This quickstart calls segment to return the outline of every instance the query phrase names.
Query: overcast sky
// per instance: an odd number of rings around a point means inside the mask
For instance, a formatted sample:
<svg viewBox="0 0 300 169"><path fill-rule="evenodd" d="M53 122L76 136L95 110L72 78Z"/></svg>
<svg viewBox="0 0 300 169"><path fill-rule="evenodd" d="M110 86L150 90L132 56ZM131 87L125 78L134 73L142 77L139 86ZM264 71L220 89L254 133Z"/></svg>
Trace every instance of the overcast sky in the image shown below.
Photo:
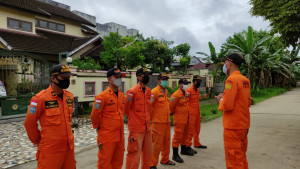
<svg viewBox="0 0 300 169"><path fill-rule="evenodd" d="M127 28L135 28L146 37L154 36L159 39L162 38L169 41L174 41L175 44L188 43L191 45L191 50L189 54L199 56L196 51L209 52L208 43L210 40L216 48L218 52L222 43L224 43L227 38L235 33L247 29L248 26L252 26L256 30L270 30L269 23L263 20L262 18L252 17L249 12L251 7L248 3L249 0L55 0L71 6L71 10L76 10L84 12L88 14L96 16L98 23L104 23L113 22L127 26Z"/></svg>

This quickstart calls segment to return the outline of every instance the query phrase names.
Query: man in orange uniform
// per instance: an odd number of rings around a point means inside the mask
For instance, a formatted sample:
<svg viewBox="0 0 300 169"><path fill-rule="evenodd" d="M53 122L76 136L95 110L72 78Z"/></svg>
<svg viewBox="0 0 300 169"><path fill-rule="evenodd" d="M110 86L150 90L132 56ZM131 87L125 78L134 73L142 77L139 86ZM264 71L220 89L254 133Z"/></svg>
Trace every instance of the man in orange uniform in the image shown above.
<svg viewBox="0 0 300 169"><path fill-rule="evenodd" d="M175 92L173 93L171 97L170 110L173 115L174 130L174 134L172 142L173 151L173 155L172 159L177 162L182 163L183 163L183 159L179 156L178 151L179 143L181 146L181 153L184 154L192 156L195 154L188 151L186 151L186 140L188 133L188 122L189 116L188 99L186 93L187 88L188 90L188 85L190 82L185 78L183 78L179 80L179 89Z"/></svg>
<svg viewBox="0 0 300 169"><path fill-rule="evenodd" d="M97 141L99 150L98 153L98 169L121 169L123 164L123 160L125 148L124 135L124 94L118 89L122 84L122 80L121 78L126 76L126 73L121 73L119 69L115 68L112 68L107 71L107 77L109 85L106 90L101 93L95 97L95 102L91 114L91 120L94 128L97 130L98 134Z"/></svg>
<svg viewBox="0 0 300 169"><path fill-rule="evenodd" d="M36 146L38 146L36 157L38 163L37 165L37 169L75 169L76 167L74 153L74 138L71 126L71 121L73 110L73 94L64 89L68 88L70 83L70 77L72 74L68 66L60 64L53 67L50 72L51 82L49 88L40 92L33 97L30 102L24 124L30 141ZM41 131L39 130L37 121L39 121L41 126Z"/></svg>
<svg viewBox="0 0 300 169"><path fill-rule="evenodd" d="M250 125L250 115L249 108L251 104L250 81L244 76L240 73L239 68L244 61L240 55L235 53L231 53L225 60L225 63L223 67L223 72L228 75L228 77L225 83L225 87L224 94L219 94L221 95L215 97L220 104L218 109L223 111L223 120L224 134L223 132L225 153L226 165L228 169L248 169L248 164L246 156L247 146L247 138L248 132Z"/></svg>
<svg viewBox="0 0 300 169"><path fill-rule="evenodd" d="M152 143L150 123L150 115L149 110L151 95L151 91L146 85L149 81L149 75L152 73L146 68L141 68L137 70L136 75L138 80L138 84L127 91L125 102L125 113L128 117L128 124L129 134L128 141L126 165L126 169L138 169L140 161L140 156L142 156L141 169L149 169L150 164L151 160L152 150Z"/></svg>
<svg viewBox="0 0 300 169"><path fill-rule="evenodd" d="M160 163L162 164L171 165L175 165L175 163L169 160L170 146L170 119L169 98L169 94L167 89L165 88L168 86L168 82L169 76L165 73L161 73L158 77L158 85L150 92L152 93L151 98L151 112L150 110L152 125L151 124L152 134L152 148L153 152L150 167L150 169L155 169L158 164L159 157L160 151L161 153L161 159Z"/></svg>
<svg viewBox="0 0 300 169"><path fill-rule="evenodd" d="M193 85L186 91L189 98L189 129L188 136L186 141L187 147L186 146L187 151L192 152L197 155L197 151L196 151L191 148L192 144L192 140L193 138L195 148L207 148L207 146L201 144L199 138L201 123L200 106L199 102L200 96L200 92L199 88L201 83L201 76L198 75L194 75L193 78Z"/></svg>

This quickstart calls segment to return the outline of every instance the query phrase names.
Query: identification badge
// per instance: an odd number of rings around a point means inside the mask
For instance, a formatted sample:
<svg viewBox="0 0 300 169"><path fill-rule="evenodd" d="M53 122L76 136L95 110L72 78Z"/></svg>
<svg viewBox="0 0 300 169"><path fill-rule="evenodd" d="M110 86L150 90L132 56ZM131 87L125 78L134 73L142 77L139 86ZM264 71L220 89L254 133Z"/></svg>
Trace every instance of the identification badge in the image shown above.
<svg viewBox="0 0 300 169"><path fill-rule="evenodd" d="M47 109L59 107L58 102L57 100L53 100L51 101L45 101L45 108Z"/></svg>

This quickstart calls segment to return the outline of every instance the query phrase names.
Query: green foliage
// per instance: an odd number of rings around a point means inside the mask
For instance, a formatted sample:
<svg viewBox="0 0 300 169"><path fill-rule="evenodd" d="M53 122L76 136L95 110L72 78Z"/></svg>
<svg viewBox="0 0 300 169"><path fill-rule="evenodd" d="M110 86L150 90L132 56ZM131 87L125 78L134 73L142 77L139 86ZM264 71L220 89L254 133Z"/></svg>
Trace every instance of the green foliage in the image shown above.
<svg viewBox="0 0 300 169"><path fill-rule="evenodd" d="M149 64L151 67L153 72L155 73L159 73L164 72L166 67L170 68L172 67L171 64L173 61L174 55L174 51L172 48L168 47L174 43L172 41L168 41L155 39L152 37L144 40L144 47L142 51L142 53L145 59L144 62L144 64Z"/></svg>
<svg viewBox="0 0 300 169"><path fill-rule="evenodd" d="M280 37L284 42L286 46L293 45L294 49L299 45L300 33L300 0L283 0L279 1L261 0L250 0L250 4L252 5L251 11L252 15L257 16L262 16L264 19L269 21L272 28L271 33L274 34L278 33L281 35Z"/></svg>
<svg viewBox="0 0 300 169"><path fill-rule="evenodd" d="M74 59L72 63L72 65L77 66L77 69L82 70L100 70L103 68L96 62L95 61L95 60L91 58L86 57L82 59Z"/></svg>
<svg viewBox="0 0 300 169"><path fill-rule="evenodd" d="M276 86L289 86L295 84L295 80L296 76L299 72L297 68L293 65L292 61L297 60L295 56L289 55L285 48L284 44L280 40L278 36L271 36L270 32L264 31L256 31L251 28L253 27L248 27L248 31L244 31L234 34L233 37L229 37L226 43L224 43L221 50L226 51L226 55L230 53L235 52L243 54L245 57L246 64L242 65L240 69L242 74L246 75L251 82L252 87L259 86L263 88L267 87Z"/></svg>
<svg viewBox="0 0 300 169"><path fill-rule="evenodd" d="M102 44L105 50L105 51L100 53L100 57L102 61L103 61L105 65L105 69L108 69L114 67L118 64L118 68L122 70L131 69L137 66L142 64L144 60L144 55L140 52L142 51L144 47L144 43L136 38L135 40L135 37L123 37L116 33L112 32L108 35L110 36L105 36L103 41Z"/></svg>
<svg viewBox="0 0 300 169"><path fill-rule="evenodd" d="M180 70L184 73L182 74L186 74L188 66L189 66L191 58L192 57L188 54L190 49L190 45L186 43L182 44L180 44L175 47L174 48L176 56L179 56L180 58L179 64L182 68L182 70Z"/></svg>
<svg viewBox="0 0 300 169"><path fill-rule="evenodd" d="M179 89L179 85L177 85L174 89L168 86L166 88L168 91L170 95L170 96Z"/></svg>
<svg viewBox="0 0 300 169"><path fill-rule="evenodd" d="M281 94L288 90L287 88L282 88L275 87L271 88L267 88L263 89L256 88L258 89L252 89L251 92L252 104L255 104L267 99Z"/></svg>
<svg viewBox="0 0 300 169"><path fill-rule="evenodd" d="M218 103L214 103L212 104L206 104L200 105L201 117L203 118L203 122L207 122L222 116L222 112L218 110L219 103L218 105Z"/></svg>

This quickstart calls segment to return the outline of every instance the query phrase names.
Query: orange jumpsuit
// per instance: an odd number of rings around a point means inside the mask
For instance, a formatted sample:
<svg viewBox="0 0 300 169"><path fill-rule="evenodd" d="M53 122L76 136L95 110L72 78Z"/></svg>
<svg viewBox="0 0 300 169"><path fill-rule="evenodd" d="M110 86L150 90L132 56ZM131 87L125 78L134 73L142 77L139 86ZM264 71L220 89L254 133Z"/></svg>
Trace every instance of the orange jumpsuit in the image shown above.
<svg viewBox="0 0 300 169"><path fill-rule="evenodd" d="M56 95L50 84L49 88L40 92L33 97L30 102L24 124L29 138L32 143L38 146L36 157L38 164L37 169L75 169L76 167L74 153L74 137L72 131L71 125L71 121L73 110L73 101L74 101L72 93L68 92L67 90L63 90L63 100ZM38 124L37 121L39 121L41 126L41 132L38 128Z"/></svg>
<svg viewBox="0 0 300 169"><path fill-rule="evenodd" d="M93 126L93 128L98 129L98 134L97 141L99 150L98 153L98 166L97 164L98 169L121 169L123 164L123 160L125 148L124 135L124 94L120 91L118 91L118 97L110 87L107 88L107 89L97 96L96 96L93 108L91 114L91 119Z"/></svg>
<svg viewBox="0 0 300 169"><path fill-rule="evenodd" d="M152 143L150 123L150 117L149 108L151 96L151 91L147 86L143 92L143 90L139 83L137 85L128 90L126 95L125 102L125 113L128 117L128 126L129 132L127 152L126 163L126 169L139 169L140 157L142 155L141 169L149 169L150 164L151 160L152 150Z"/></svg>
<svg viewBox="0 0 300 169"><path fill-rule="evenodd" d="M170 145L170 115L168 91L167 89L163 89L159 84L158 86L153 89L152 88L151 94L152 92L151 99L151 112L150 110L152 125L151 124L152 136L152 150L153 150L151 162L150 166L156 166L158 165L159 155L161 151L161 163L165 164L169 161Z"/></svg>
<svg viewBox="0 0 300 169"><path fill-rule="evenodd" d="M170 110L173 114L174 132L174 134L172 142L172 147L176 147L177 149L179 146L179 144L183 146L186 145L186 141L188 133L188 122L189 116L188 99L186 95L186 91L184 94L180 88L175 92L173 93L171 97Z"/></svg>
<svg viewBox="0 0 300 169"><path fill-rule="evenodd" d="M187 96L189 99L189 129L188 136L186 140L186 143L187 147L191 147L192 145L192 138L194 141L194 146L201 146L201 144L199 138L201 122L200 106L199 102L200 96L200 91L198 87L197 90L195 90L193 85L187 89Z"/></svg>
<svg viewBox="0 0 300 169"><path fill-rule="evenodd" d="M247 136L250 125L250 115L249 108L251 104L250 81L245 77L238 71L235 71L228 77L225 83L225 88L223 98L220 102L219 109L223 111L224 143L225 153L226 165L228 169L248 169L248 164L246 156L247 146Z"/></svg>

